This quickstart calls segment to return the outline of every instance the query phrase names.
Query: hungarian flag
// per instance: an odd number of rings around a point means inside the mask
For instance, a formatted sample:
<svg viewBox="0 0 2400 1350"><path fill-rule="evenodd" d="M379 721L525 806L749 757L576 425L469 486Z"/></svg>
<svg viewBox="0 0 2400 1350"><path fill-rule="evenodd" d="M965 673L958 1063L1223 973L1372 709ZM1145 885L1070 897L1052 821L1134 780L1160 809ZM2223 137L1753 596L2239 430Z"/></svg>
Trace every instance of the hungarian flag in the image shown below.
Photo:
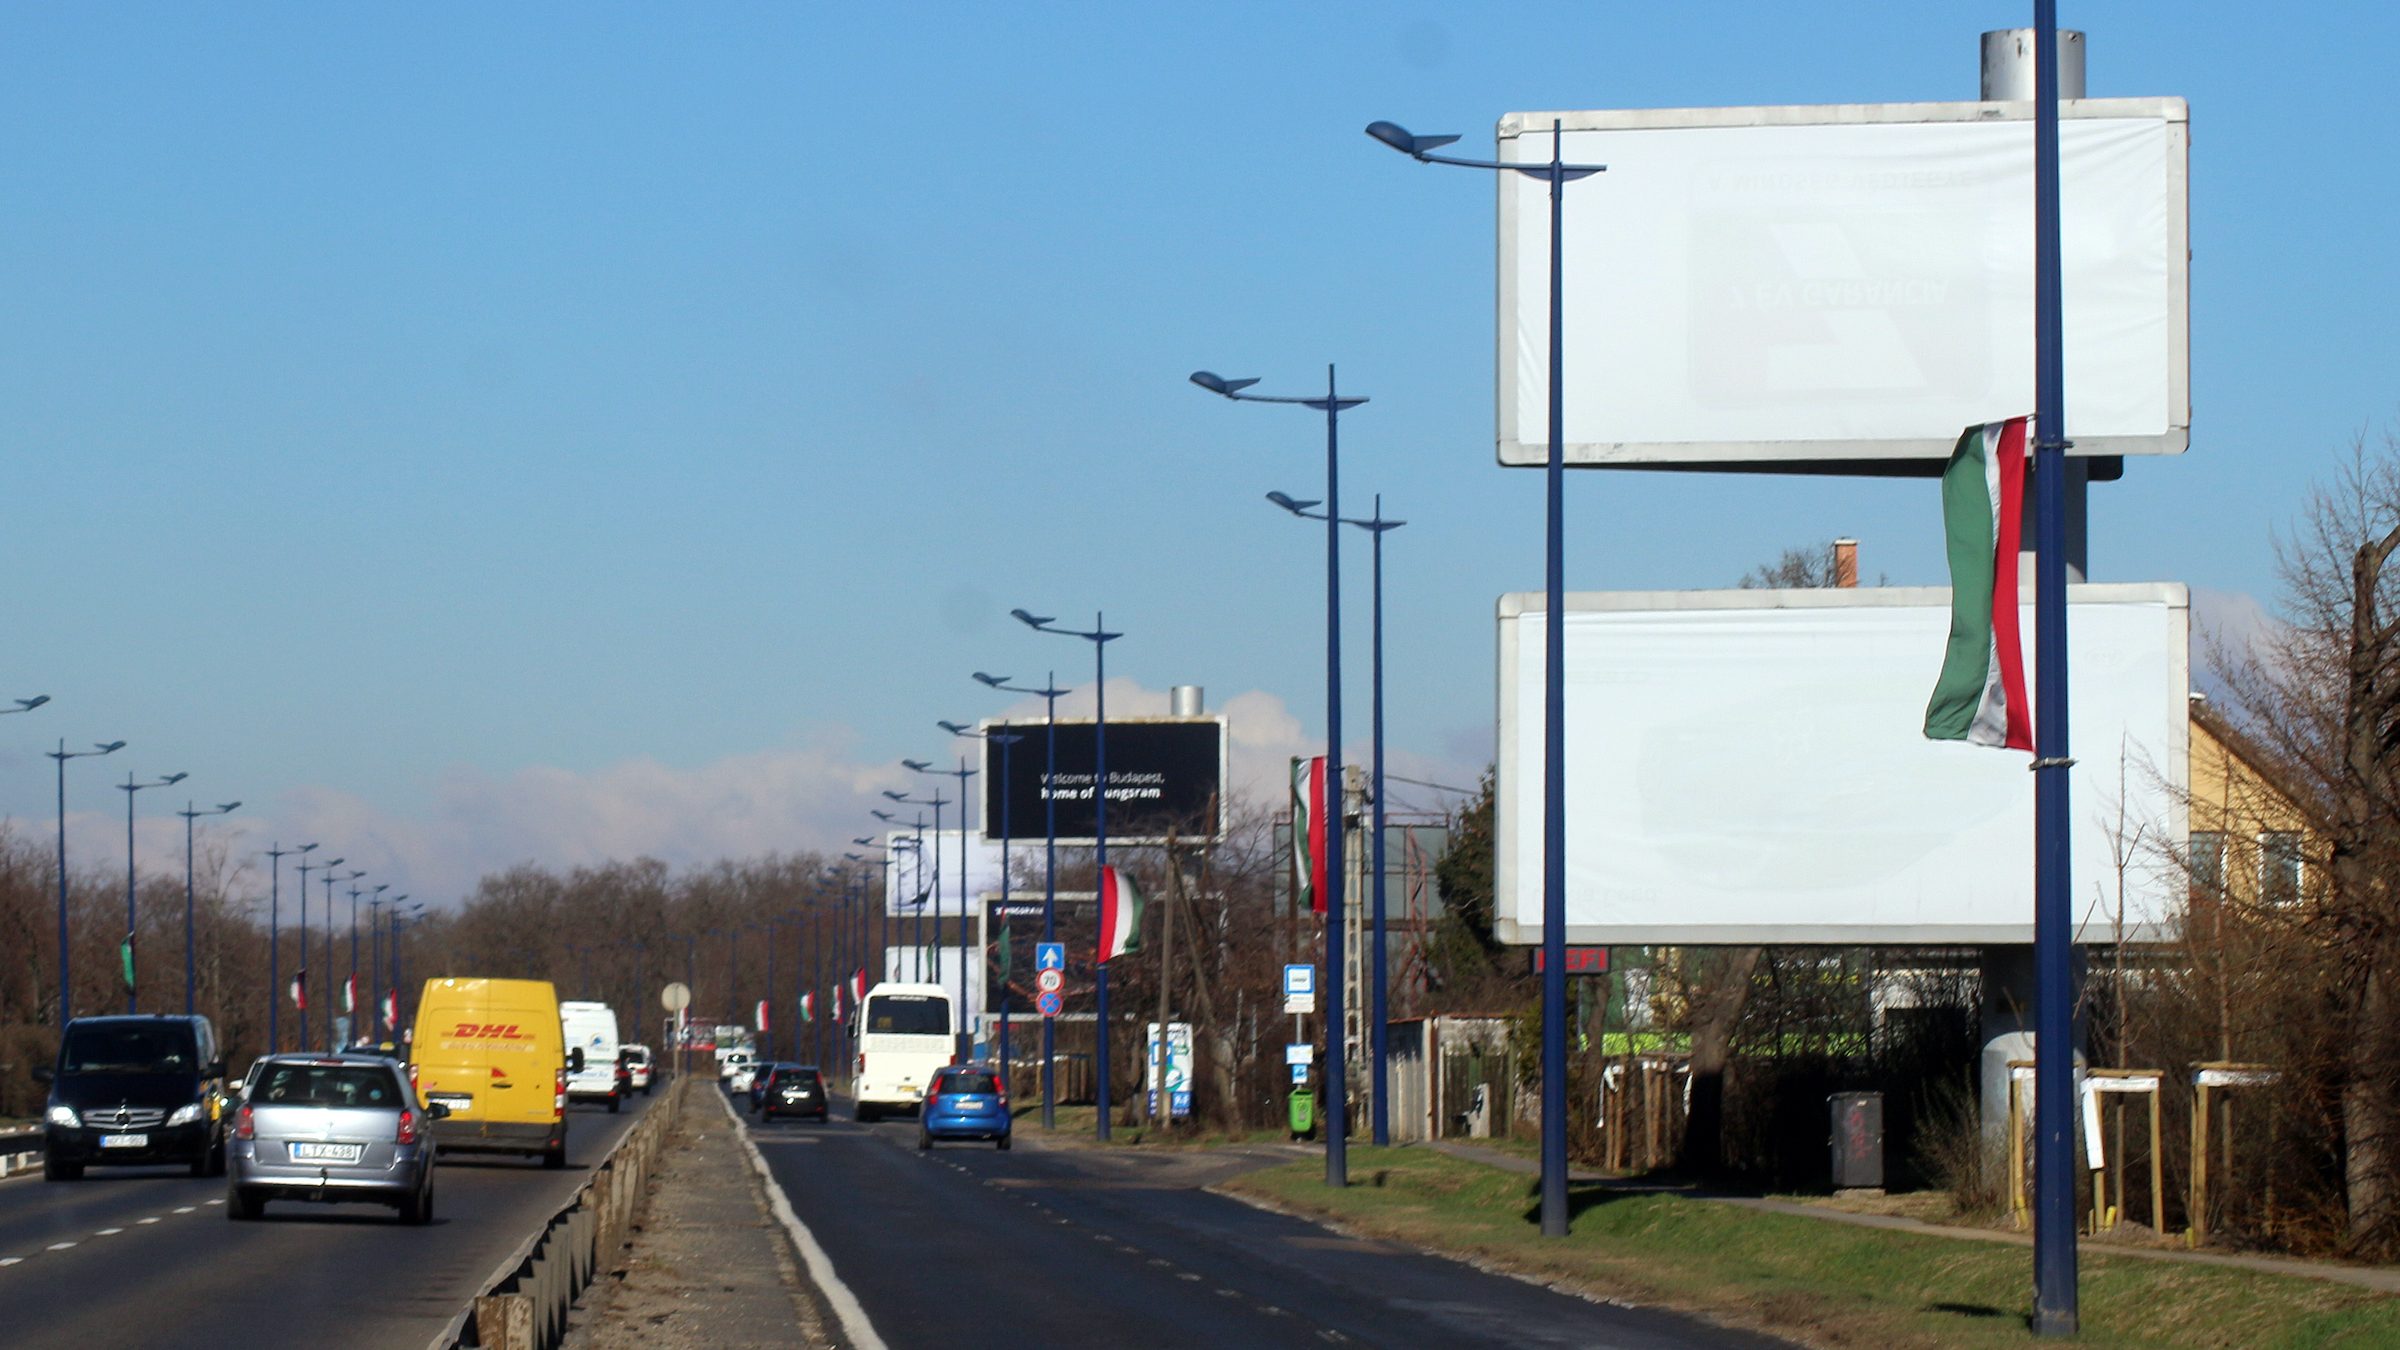
<svg viewBox="0 0 2400 1350"><path fill-rule="evenodd" d="M770 1030L769 1021L769 1001L761 1000L756 1004L755 1013L755 1028L762 1033Z"/></svg>
<svg viewBox="0 0 2400 1350"><path fill-rule="evenodd" d="M1952 584L1952 614L1944 662L1925 716L1924 733L1928 738L2031 751L2033 740L2019 629L2018 566L2028 418L2020 417L1966 429L1941 477L1947 555Z"/></svg>
<svg viewBox="0 0 2400 1350"><path fill-rule="evenodd" d="M863 1004L867 987L866 976L866 969L862 967L856 971L854 978L854 989L852 995L852 1004L854 1008Z"/></svg>
<svg viewBox="0 0 2400 1350"><path fill-rule="evenodd" d="M814 1023L814 997L813 992L804 992L799 998L799 1011L804 1023Z"/></svg>
<svg viewBox="0 0 2400 1350"><path fill-rule="evenodd" d="M306 988L307 974L304 968L295 974L290 984L289 995L297 1009L304 1014L308 1010L308 1005Z"/></svg>
<svg viewBox="0 0 2400 1350"><path fill-rule="evenodd" d="M1096 960L1103 963L1116 956L1140 949L1140 925L1145 901L1132 878L1118 867L1101 868L1098 948Z"/></svg>
<svg viewBox="0 0 2400 1350"><path fill-rule="evenodd" d="M135 937L130 930L121 944L120 950L122 969L122 976L125 986L129 991L135 988L136 976Z"/></svg>
<svg viewBox="0 0 2400 1350"><path fill-rule="evenodd" d="M382 1006L382 1015L385 1025L396 1028L398 1023L397 1010L398 1006L396 989L387 989Z"/></svg>
<svg viewBox="0 0 2400 1350"><path fill-rule="evenodd" d="M1292 833L1295 873L1300 891L1309 898L1311 910L1321 914L1326 911L1325 784L1326 761L1323 756L1294 760L1292 780L1293 821Z"/></svg>
<svg viewBox="0 0 2400 1350"><path fill-rule="evenodd" d="M345 979L342 989L342 1012L346 1015L352 1015L356 1012L357 977L353 975Z"/></svg>

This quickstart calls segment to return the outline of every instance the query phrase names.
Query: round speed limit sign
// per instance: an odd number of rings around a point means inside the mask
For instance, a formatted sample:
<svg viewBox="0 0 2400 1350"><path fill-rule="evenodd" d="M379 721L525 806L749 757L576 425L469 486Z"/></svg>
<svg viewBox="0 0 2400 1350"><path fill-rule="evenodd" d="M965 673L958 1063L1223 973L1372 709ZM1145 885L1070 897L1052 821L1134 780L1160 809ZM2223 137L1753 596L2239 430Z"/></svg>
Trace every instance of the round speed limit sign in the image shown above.
<svg viewBox="0 0 2400 1350"><path fill-rule="evenodd" d="M1037 991L1044 993L1059 993L1063 988L1063 972L1054 968L1037 971Z"/></svg>

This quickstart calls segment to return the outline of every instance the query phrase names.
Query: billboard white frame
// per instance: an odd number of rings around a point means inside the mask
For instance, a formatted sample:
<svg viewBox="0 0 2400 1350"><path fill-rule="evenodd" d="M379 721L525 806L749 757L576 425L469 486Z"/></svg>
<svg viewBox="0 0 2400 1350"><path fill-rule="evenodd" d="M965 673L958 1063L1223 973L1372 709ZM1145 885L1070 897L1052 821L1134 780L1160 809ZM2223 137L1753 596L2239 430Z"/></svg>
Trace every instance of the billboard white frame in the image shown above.
<svg viewBox="0 0 2400 1350"><path fill-rule="evenodd" d="M1571 187L1564 213L1565 463L1585 467L1664 465L1774 469L1777 464L1942 459L1963 427L2033 410L2032 104L2019 101L1514 113L1498 124L1498 159L1547 163L1555 118L1567 162L1607 164L1609 171ZM2060 106L2067 431L2079 456L2177 454L2189 446L2189 125L2182 98L2065 100ZM1547 462L1548 186L1535 177L1498 174L1497 459L1506 466Z"/></svg>
<svg viewBox="0 0 2400 1350"><path fill-rule="evenodd" d="M1923 739L1922 714L1943 657L1950 591L1933 587L1570 594L1566 619L1567 943L1615 945L1793 943L1946 945L2031 942L2033 909L2033 781L2026 754ZM2189 601L2184 586L2168 584L2070 586L2074 920L2078 944L2116 941L2120 897L2127 943L2168 941L2188 882L2158 847L2184 839L2188 785ZM1503 595L1499 607L1499 731L1496 788L1495 934L1505 944L1540 942L1543 595ZM2029 672L2033 627L2030 589L2023 596Z"/></svg>

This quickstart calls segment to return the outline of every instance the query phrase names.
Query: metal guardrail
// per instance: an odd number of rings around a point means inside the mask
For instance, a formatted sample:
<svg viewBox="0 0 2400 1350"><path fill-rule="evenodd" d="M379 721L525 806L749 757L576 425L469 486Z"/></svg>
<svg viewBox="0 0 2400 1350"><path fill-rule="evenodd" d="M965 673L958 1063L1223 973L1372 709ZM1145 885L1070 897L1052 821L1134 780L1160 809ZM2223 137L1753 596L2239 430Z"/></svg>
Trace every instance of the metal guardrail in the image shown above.
<svg viewBox="0 0 2400 1350"><path fill-rule="evenodd" d="M684 1084L696 1080L685 1076L676 1078L665 1101L649 1111L618 1142L563 1207L492 1271L479 1293L429 1344L428 1350L452 1350L459 1347L489 1347L493 1350L554 1350L563 1337L573 1300L594 1280L600 1259L621 1246L666 1134L683 1105Z"/></svg>
<svg viewBox="0 0 2400 1350"><path fill-rule="evenodd" d="M33 1128L0 1131L0 1180L40 1167L43 1156L41 1128Z"/></svg>

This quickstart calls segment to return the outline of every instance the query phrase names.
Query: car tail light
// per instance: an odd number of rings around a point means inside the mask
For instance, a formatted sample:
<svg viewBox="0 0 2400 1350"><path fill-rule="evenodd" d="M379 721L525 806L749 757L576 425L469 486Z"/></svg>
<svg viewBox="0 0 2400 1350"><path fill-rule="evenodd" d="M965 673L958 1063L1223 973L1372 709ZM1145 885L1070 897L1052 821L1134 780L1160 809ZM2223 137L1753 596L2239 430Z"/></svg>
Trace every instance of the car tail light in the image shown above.
<svg viewBox="0 0 2400 1350"><path fill-rule="evenodd" d="M395 1143L406 1146L418 1143L418 1123L415 1111L404 1108L400 1114Z"/></svg>
<svg viewBox="0 0 2400 1350"><path fill-rule="evenodd" d="M563 1066L556 1071L554 1095L554 1118L564 1118L567 1102L567 1086L568 1072Z"/></svg>
<svg viewBox="0 0 2400 1350"><path fill-rule="evenodd" d="M245 1103L237 1113L234 1135L237 1140L254 1140L255 1134L253 1108Z"/></svg>
<svg viewBox="0 0 2400 1350"><path fill-rule="evenodd" d="M923 1101L923 1109L928 1112L938 1109L941 1095L937 1092L928 1092Z"/></svg>

